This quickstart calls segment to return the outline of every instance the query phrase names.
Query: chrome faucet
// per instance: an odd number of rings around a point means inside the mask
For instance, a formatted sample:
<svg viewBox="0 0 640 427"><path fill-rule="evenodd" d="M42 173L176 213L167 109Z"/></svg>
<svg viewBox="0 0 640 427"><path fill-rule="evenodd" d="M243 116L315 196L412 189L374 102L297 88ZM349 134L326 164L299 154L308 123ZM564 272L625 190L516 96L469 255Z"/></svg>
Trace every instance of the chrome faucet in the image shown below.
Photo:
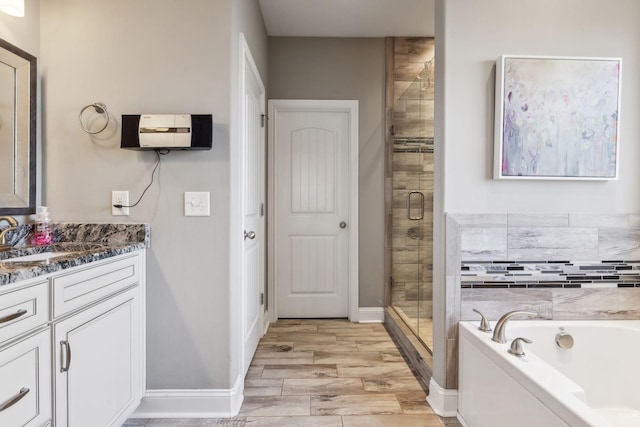
<svg viewBox="0 0 640 427"><path fill-rule="evenodd" d="M520 310L516 310L507 313L502 316L498 321L495 326L495 327L492 339L494 342L501 343L506 343L505 334L506 323L513 317L521 315L525 315L531 318L540 316L537 312L524 311Z"/></svg>
<svg viewBox="0 0 640 427"><path fill-rule="evenodd" d="M16 230L18 225L18 221L14 218L10 216L0 216L0 222L4 221L8 223L9 227L5 229L0 232L0 249L8 249L11 245L7 243L7 238L6 236L8 232Z"/></svg>

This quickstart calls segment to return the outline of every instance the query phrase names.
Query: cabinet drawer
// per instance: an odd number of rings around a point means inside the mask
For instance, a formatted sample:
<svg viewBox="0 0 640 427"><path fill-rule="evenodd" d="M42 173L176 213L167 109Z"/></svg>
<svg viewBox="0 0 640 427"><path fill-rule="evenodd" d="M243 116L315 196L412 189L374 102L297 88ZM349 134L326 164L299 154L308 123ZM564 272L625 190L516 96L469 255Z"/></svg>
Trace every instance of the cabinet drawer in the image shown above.
<svg viewBox="0 0 640 427"><path fill-rule="evenodd" d="M51 419L51 395L50 330L46 329L0 351L0 426L14 426L39 427Z"/></svg>
<svg viewBox="0 0 640 427"><path fill-rule="evenodd" d="M96 266L91 266L66 274L53 278L53 313L56 318L106 297L139 282L140 278L140 267L139 256L135 254L103 262Z"/></svg>
<svg viewBox="0 0 640 427"><path fill-rule="evenodd" d="M48 282L46 281L37 284L0 295L0 347L5 342L9 340L25 333L32 329L47 323L49 319Z"/></svg>

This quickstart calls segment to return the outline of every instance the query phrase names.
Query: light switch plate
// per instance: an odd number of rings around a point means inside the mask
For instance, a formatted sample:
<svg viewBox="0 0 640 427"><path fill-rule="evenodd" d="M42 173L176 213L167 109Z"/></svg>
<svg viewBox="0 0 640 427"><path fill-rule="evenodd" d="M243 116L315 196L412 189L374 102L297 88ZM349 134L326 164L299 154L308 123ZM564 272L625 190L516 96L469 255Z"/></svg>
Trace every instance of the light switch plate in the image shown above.
<svg viewBox="0 0 640 427"><path fill-rule="evenodd" d="M210 216L210 192L184 192L184 216Z"/></svg>

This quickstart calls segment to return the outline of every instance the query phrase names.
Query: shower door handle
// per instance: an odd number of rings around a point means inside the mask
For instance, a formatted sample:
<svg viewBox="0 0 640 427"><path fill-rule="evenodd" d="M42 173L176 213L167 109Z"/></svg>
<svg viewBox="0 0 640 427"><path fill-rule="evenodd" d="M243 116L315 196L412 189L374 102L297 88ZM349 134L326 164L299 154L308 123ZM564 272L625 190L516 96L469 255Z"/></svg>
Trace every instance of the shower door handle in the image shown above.
<svg viewBox="0 0 640 427"><path fill-rule="evenodd" d="M422 220L424 217L424 194L419 191L412 191L408 193L407 202L407 214L409 220ZM416 198L419 204L417 208L418 212L418 215L412 215L413 208L412 203Z"/></svg>

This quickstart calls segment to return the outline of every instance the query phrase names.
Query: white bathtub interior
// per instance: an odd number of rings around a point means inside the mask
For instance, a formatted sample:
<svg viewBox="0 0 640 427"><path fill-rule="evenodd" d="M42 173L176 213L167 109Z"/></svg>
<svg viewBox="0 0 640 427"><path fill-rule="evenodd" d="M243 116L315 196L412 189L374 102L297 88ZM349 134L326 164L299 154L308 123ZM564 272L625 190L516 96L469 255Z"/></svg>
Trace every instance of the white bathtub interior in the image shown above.
<svg viewBox="0 0 640 427"><path fill-rule="evenodd" d="M464 425L474 427L502 425L535 426L562 426L617 427L640 426L640 371L634 366L640 358L640 321L510 321L506 328L507 344L499 344L491 341L491 335L477 330L477 322L460 322L459 418ZM524 345L526 356L521 359L507 353L510 341L517 337L526 337L534 342ZM555 338L561 327L575 339L572 349L561 349L556 345Z"/></svg>

